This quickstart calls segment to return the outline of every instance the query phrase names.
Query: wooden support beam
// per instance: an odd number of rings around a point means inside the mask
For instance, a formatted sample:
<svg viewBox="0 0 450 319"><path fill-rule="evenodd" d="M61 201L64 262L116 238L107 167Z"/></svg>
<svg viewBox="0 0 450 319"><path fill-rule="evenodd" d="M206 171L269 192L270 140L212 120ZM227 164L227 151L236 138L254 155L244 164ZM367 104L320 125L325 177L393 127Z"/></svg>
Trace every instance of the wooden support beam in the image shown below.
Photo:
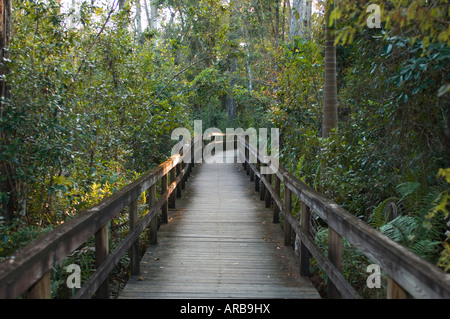
<svg viewBox="0 0 450 319"><path fill-rule="evenodd" d="M263 178L265 178L265 175L261 174L260 177L261 175L260 182L261 180L260 185L260 192L259 190L260 196L260 200L263 201L265 200L266 188L266 187L263 181ZM261 172L260 165L259 167L259 172Z"/></svg>
<svg viewBox="0 0 450 319"><path fill-rule="evenodd" d="M336 268L340 273L342 266L342 239L340 235L333 229L330 226L328 229L328 257L330 261ZM330 279L328 282L328 299L340 299L341 296L336 286L335 286Z"/></svg>
<svg viewBox="0 0 450 319"><path fill-rule="evenodd" d="M304 242L301 240L300 253L300 276L309 276L310 258L311 255ZM311 216L309 207L303 203L301 203L301 210L300 223L302 232L306 236L310 236L310 216Z"/></svg>
<svg viewBox="0 0 450 319"><path fill-rule="evenodd" d="M255 180L254 178L255 186L255 191L258 192L260 191L260 179L258 175L258 173L257 175L255 171ZM257 160L256 167L256 171L259 172L260 172L260 162L261 161Z"/></svg>
<svg viewBox="0 0 450 319"><path fill-rule="evenodd" d="M279 223L280 221L280 209L277 203L274 202L273 213L273 223ZM277 194L279 198L281 193L280 191L281 187L281 183L280 178L276 175L274 175L275 183L274 189L276 196Z"/></svg>
<svg viewBox="0 0 450 319"><path fill-rule="evenodd" d="M184 167L185 165L186 171L182 179L181 180L180 184L181 186L181 190L186 190L185 189L185 184L188 178L189 165L184 163L181 163L180 166L180 173L183 169L183 165ZM181 196L181 191L180 192L180 198Z"/></svg>
<svg viewBox="0 0 450 319"><path fill-rule="evenodd" d="M176 186L176 196L177 198L181 198L182 197L181 186L182 182L184 177L180 180L180 184ZM182 163L180 163L176 166L175 173L175 178L181 174L182 170Z"/></svg>
<svg viewBox="0 0 450 319"><path fill-rule="evenodd" d="M285 187L284 192L284 242L285 246L290 246L292 245L291 240L292 242L292 228L288 218L286 217L291 215L292 205L292 195L291 190L287 187Z"/></svg>
<svg viewBox="0 0 450 319"><path fill-rule="evenodd" d="M270 191L268 187L265 187L265 206L266 208L270 208L272 204L272 197ZM272 185L272 174L268 174L266 175L265 175L267 180L271 187Z"/></svg>
<svg viewBox="0 0 450 319"><path fill-rule="evenodd" d="M95 267L98 269L102 264L109 254L109 234L108 223L100 229L100 230L96 232L95 237L95 256L96 258L95 263ZM96 298L101 299L109 299L109 279L107 278L100 286L96 293Z"/></svg>
<svg viewBox="0 0 450 319"><path fill-rule="evenodd" d="M166 201L162 207L161 210L161 222L164 224L168 223L168 201ZM164 195L168 190L168 176L166 173L161 179L161 196L165 196Z"/></svg>
<svg viewBox="0 0 450 319"><path fill-rule="evenodd" d="M140 264L139 241L139 237L131 247L129 251L130 263L130 271L131 275L140 275ZM138 206L138 198L131 203L129 207L129 224L130 232L134 230L139 221Z"/></svg>
<svg viewBox="0 0 450 319"><path fill-rule="evenodd" d="M43 277L30 288L27 298L30 299L51 299L51 281L50 272L47 272Z"/></svg>
<svg viewBox="0 0 450 319"><path fill-rule="evenodd" d="M408 295L406 291L396 282L391 278L389 276L387 279L387 299L407 299Z"/></svg>
<svg viewBox="0 0 450 319"><path fill-rule="evenodd" d="M150 244L154 244L153 245L157 244L157 240L158 222L158 214L156 214L154 218L151 220L149 228L150 236L149 240ZM156 194L156 184L154 184L150 187L149 192L149 210L150 210L154 207L155 207L157 201Z"/></svg>
<svg viewBox="0 0 450 319"><path fill-rule="evenodd" d="M172 192L172 193L169 198L169 205L168 203L169 208L173 209L175 208L176 200L176 192ZM174 169L171 169L169 174L170 176L170 184L171 184L175 181L176 177L176 168L172 168Z"/></svg>

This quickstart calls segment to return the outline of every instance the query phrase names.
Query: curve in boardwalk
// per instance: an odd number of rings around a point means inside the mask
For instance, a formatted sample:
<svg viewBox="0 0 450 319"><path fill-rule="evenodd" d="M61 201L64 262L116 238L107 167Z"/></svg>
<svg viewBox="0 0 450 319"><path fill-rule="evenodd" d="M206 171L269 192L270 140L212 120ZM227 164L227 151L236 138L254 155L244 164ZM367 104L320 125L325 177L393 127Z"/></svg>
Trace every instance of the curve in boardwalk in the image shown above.
<svg viewBox="0 0 450 319"><path fill-rule="evenodd" d="M272 223L272 211L264 207L264 203L258 199L253 184L246 178L241 164L202 164L196 166L181 199L176 200L176 209L170 211L169 223L162 226L158 234L158 245L152 245L141 260L141 278L131 277L119 298L171 298L175 299L216 298L319 298L319 294L308 279L299 276L298 259L291 248L283 246L283 237L280 226Z"/></svg>

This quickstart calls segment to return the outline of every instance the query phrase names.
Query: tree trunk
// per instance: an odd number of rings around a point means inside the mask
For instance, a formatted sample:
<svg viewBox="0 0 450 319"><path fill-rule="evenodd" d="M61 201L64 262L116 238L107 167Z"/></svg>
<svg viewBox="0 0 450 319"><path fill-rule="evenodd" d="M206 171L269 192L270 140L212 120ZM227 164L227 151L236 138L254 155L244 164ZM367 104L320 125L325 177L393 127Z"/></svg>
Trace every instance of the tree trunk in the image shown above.
<svg viewBox="0 0 450 319"><path fill-rule="evenodd" d="M283 5L282 18L282 41L284 44L285 38L286 21L286 1L283 1Z"/></svg>
<svg viewBox="0 0 450 319"><path fill-rule="evenodd" d="M329 13L332 9L327 4L326 32L325 49L325 74L324 97L323 132L323 137L329 137L332 129L337 128L338 124L338 114L337 109L338 105L337 92L337 82L336 59L336 54L335 39L332 33L332 29L329 25L328 21Z"/></svg>
<svg viewBox="0 0 450 319"><path fill-rule="evenodd" d="M77 19L76 14L76 1L74 0L72 0L71 10L73 10L73 11L70 15L68 19L69 19L69 26L70 28L74 28L76 24Z"/></svg>
<svg viewBox="0 0 450 319"><path fill-rule="evenodd" d="M236 83L235 78L235 73L237 70L238 61L237 58L233 52L230 52L227 61L228 66L228 70L230 77L230 86L231 90L233 89ZM225 108L229 118L230 123L237 119L237 115L236 102L232 95L230 93L226 95L225 104Z"/></svg>
<svg viewBox="0 0 450 319"><path fill-rule="evenodd" d="M228 94L227 93L225 100L225 108L228 115L229 121L230 122L235 121L233 120L237 119L237 115L236 102L232 95ZM237 60L234 56L229 56L228 59L228 70L230 74L231 78L230 84L230 88L234 88L235 83L234 76L235 71L236 73L237 67Z"/></svg>
<svg viewBox="0 0 450 319"><path fill-rule="evenodd" d="M136 28L138 37L140 37L142 33L142 22L141 18L142 12L141 7L140 0L136 0Z"/></svg>
<svg viewBox="0 0 450 319"><path fill-rule="evenodd" d="M250 62L250 53L249 48L251 41L248 32L247 26L244 22L243 26L243 30L246 42L245 44L247 59L246 57L247 75L248 73L249 90L250 94L252 94L253 88L253 84L251 67Z"/></svg>
<svg viewBox="0 0 450 319"><path fill-rule="evenodd" d="M144 0L144 7L146 15L147 23L147 27L150 28L151 28L150 23L151 25L151 16L147 1L148 0Z"/></svg>
<svg viewBox="0 0 450 319"><path fill-rule="evenodd" d="M336 52L335 39L332 33L334 28L329 24L330 13L335 5L330 5L330 0L328 0L326 6L325 51L325 71L324 104L323 127L323 137L327 139L330 135L332 130L338 128L338 114L337 109L338 105L337 90ZM337 269L341 269L342 239L336 231L329 227L328 232L328 246L329 252L328 257L332 263ZM335 285L330 280L328 283L328 298L340 298L340 295Z"/></svg>
<svg viewBox="0 0 450 319"><path fill-rule="evenodd" d="M276 11L275 9L276 14L275 27L275 51L278 52L279 43L280 25L280 12L279 7L281 3L277 0L275 6L276 4Z"/></svg>
<svg viewBox="0 0 450 319"><path fill-rule="evenodd" d="M0 217L3 217L7 222L12 218L15 205L15 201L13 173L14 169L9 161L2 161L0 164ZM9 60L9 50L11 26L11 0L0 0L0 56L2 62ZM0 117L4 116L6 105L4 101L10 99L10 88L7 82L7 77L10 71L4 63L0 63L0 93L1 97L0 106ZM0 131L0 144L4 145L8 143L8 134L4 131Z"/></svg>
<svg viewBox="0 0 450 319"><path fill-rule="evenodd" d="M153 4L151 0L150 1L150 10L149 8L148 1L146 0L144 0L144 6L145 8L148 25L147 27L152 31L157 29L157 16L158 12L157 7ZM181 11L180 14L181 16Z"/></svg>
<svg viewBox="0 0 450 319"><path fill-rule="evenodd" d="M304 39L310 39L312 2L311 0L293 0L293 7L291 13L291 20L290 37L291 41L294 37L298 36Z"/></svg>

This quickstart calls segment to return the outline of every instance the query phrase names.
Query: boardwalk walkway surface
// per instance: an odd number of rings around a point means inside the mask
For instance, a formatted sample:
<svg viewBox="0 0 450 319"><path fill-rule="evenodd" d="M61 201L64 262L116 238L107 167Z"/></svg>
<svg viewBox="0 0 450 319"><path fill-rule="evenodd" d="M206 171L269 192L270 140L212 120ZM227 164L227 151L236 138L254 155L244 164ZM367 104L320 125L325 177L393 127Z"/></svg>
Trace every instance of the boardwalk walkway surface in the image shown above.
<svg viewBox="0 0 450 319"><path fill-rule="evenodd" d="M241 164L202 164L195 167L181 199L177 199L176 208L170 211L169 223L161 227L158 233L158 244L150 247L141 260L141 278L132 276L120 296L121 299L144 298L172 299L227 298L320 298L318 293L308 278L300 277L298 259L290 247L284 247L282 231L279 224L272 224L272 211L264 207L264 202L259 200L258 193L254 192L254 186L245 175Z"/></svg>

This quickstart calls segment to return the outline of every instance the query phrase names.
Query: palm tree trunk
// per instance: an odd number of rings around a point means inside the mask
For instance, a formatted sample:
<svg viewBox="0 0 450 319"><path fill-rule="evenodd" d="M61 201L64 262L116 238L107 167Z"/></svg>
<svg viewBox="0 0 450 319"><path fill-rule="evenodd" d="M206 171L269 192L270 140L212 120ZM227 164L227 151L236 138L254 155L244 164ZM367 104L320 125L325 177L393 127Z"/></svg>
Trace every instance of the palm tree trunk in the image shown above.
<svg viewBox="0 0 450 319"><path fill-rule="evenodd" d="M331 130L337 128L338 124L338 114L337 109L338 105L337 92L337 82L336 59L336 55L335 38L332 33L332 29L328 23L328 16L332 9L327 6L327 14L325 48L325 77L324 92L323 129L322 136L326 138L330 136Z"/></svg>
<svg viewBox="0 0 450 319"><path fill-rule="evenodd" d="M326 4L326 22L325 57L325 75L323 125L323 137L327 139L330 135L332 130L338 128L338 114L337 109L338 105L337 90L336 52L335 42L335 38L332 33L333 29L329 22L330 14L334 6L334 2L328 0ZM342 239L338 233L330 227L328 229L328 257L333 265L339 270L341 269L342 257ZM333 299L340 298L340 294L336 286L330 281L328 283L328 298Z"/></svg>

